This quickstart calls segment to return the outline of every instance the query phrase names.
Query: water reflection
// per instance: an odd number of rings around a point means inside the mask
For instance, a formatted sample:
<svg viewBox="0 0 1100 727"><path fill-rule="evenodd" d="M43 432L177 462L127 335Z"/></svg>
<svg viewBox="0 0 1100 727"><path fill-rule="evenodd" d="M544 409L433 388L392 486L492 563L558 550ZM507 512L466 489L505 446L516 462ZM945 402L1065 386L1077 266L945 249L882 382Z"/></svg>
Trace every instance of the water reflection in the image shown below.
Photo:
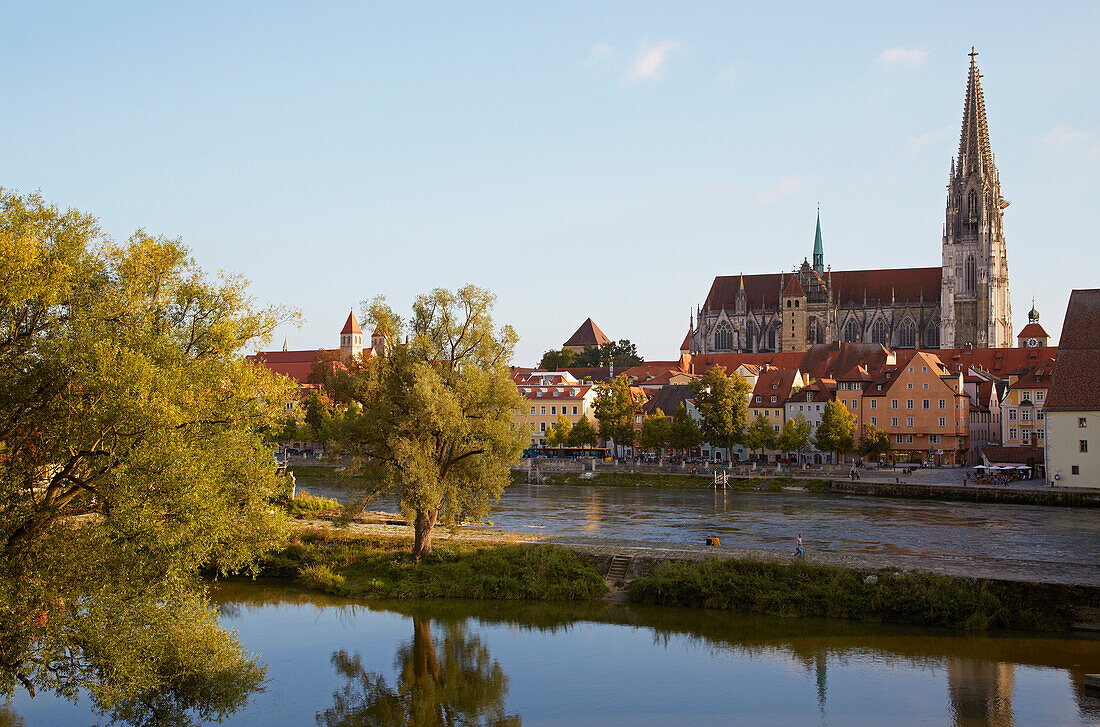
<svg viewBox="0 0 1100 727"><path fill-rule="evenodd" d="M1014 680L1014 670L1011 664L965 659L951 659L948 663L947 677L952 710L954 714L954 724L958 727L976 727L980 725L996 725L1000 727L1010 727L1015 724L1012 703Z"/></svg>
<svg viewBox="0 0 1100 727"><path fill-rule="evenodd" d="M521 723L520 716L507 714L504 701L508 691L508 679L479 636L470 634L464 623L452 622L444 624L444 636L438 645L432 637L430 619L416 616L413 620L413 639L398 649L395 662L400 674L392 688L382 674L365 670L359 655L340 650L333 654L332 662L337 672L346 682L342 690L333 695L334 705L317 716L317 722L324 727L392 726L431 727L455 724L490 727L518 727Z"/></svg>

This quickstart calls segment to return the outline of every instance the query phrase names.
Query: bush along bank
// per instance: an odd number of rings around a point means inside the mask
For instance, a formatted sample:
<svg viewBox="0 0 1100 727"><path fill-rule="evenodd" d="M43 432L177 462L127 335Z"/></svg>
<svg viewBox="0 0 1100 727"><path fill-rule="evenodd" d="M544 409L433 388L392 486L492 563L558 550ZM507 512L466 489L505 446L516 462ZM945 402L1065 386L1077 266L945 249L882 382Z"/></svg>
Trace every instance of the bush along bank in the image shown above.
<svg viewBox="0 0 1100 727"><path fill-rule="evenodd" d="M552 546L504 545L487 547L451 540L436 542L431 555L417 562L412 555L412 538L356 535L325 529L303 529L292 534L286 546L265 556L260 565L259 575L291 580L304 587L344 596L381 599L432 598L557 600L583 600L599 598L606 594L608 587L595 569L582 563L571 551Z"/></svg>
<svg viewBox="0 0 1100 727"><path fill-rule="evenodd" d="M1071 628L1074 606L1096 598L1096 589L1089 589L967 579L916 572L882 571L866 574L842 568L801 562L787 563L712 559L690 562L667 562L657 565L650 574L631 582L628 595L632 603L735 610L740 612L781 616L820 617L983 630L1063 631Z"/></svg>

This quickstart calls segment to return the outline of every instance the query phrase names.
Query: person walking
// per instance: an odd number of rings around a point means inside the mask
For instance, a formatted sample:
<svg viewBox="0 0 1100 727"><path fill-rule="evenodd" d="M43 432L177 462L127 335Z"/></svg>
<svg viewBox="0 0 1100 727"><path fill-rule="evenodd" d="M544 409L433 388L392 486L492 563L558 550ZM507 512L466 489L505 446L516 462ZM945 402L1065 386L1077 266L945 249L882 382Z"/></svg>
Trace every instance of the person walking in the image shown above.
<svg viewBox="0 0 1100 727"><path fill-rule="evenodd" d="M803 557L803 540L802 535L800 532L797 537L796 546L795 557Z"/></svg>

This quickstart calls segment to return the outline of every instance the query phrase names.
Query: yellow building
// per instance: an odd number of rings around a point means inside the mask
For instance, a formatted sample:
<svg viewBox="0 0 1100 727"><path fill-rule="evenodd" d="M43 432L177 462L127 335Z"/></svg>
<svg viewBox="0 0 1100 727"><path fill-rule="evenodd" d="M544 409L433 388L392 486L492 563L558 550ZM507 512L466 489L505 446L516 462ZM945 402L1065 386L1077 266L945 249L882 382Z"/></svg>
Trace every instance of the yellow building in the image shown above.
<svg viewBox="0 0 1100 727"><path fill-rule="evenodd" d="M1044 446L1046 439L1045 405L1047 392L1055 360L1051 358L1037 367L1018 376L1014 375L1009 377L1009 386L1001 403L1002 421L1002 442L1004 446Z"/></svg>
<svg viewBox="0 0 1100 727"><path fill-rule="evenodd" d="M517 388L525 403L517 416L517 421L530 430L532 441L542 444L548 432L560 415L564 415L572 425L585 416L597 428L594 412L595 390L592 385L583 384L567 372L552 372L536 371L516 381Z"/></svg>

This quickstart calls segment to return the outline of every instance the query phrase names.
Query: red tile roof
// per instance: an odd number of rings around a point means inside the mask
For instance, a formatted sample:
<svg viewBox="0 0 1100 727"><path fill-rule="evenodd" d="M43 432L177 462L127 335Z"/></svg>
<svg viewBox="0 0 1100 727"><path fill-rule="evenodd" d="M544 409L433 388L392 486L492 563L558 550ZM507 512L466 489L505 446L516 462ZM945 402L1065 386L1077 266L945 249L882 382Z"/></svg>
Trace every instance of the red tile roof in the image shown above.
<svg viewBox="0 0 1100 727"><path fill-rule="evenodd" d="M805 297L806 293L800 283L798 275L791 275L789 280L783 291L782 295L786 297Z"/></svg>
<svg viewBox="0 0 1100 727"><path fill-rule="evenodd" d="M1058 349L1054 347L1046 347L1024 348L967 348L945 349L921 349L935 355L953 371L964 371L970 367L976 367L1001 376L1023 372L1056 355Z"/></svg>
<svg viewBox="0 0 1100 727"><path fill-rule="evenodd" d="M1045 406L1048 411L1100 411L1100 318L1100 289L1072 290L1063 325L1060 344Z"/></svg>
<svg viewBox="0 0 1100 727"><path fill-rule="evenodd" d="M1037 323L1029 323L1023 328L1017 336L1018 339L1023 338L1023 339L1034 338L1038 339L1043 338L1049 339L1049 335L1041 325Z"/></svg>
<svg viewBox="0 0 1100 727"><path fill-rule="evenodd" d="M564 347L577 346L585 346L587 345L596 346L612 342L610 340L589 317L565 343Z"/></svg>
<svg viewBox="0 0 1100 727"><path fill-rule="evenodd" d="M1055 362L1055 358L1051 357L1031 369L1021 373L1016 381L1009 386L1009 389L1020 389L1024 388L1033 389L1044 389L1049 387L1053 369Z"/></svg>
<svg viewBox="0 0 1100 727"><path fill-rule="evenodd" d="M1044 464L1044 451L1042 447L1024 446L1005 446L987 445L982 448L982 454L986 460L994 464L1028 464L1027 459L1032 457L1035 464Z"/></svg>
<svg viewBox="0 0 1100 727"><path fill-rule="evenodd" d="M782 406L790 395L797 378L798 371L787 369L771 369L759 373L750 401L749 407L770 408ZM776 401L771 401L772 396L776 396ZM757 403L757 396L761 396L761 400Z"/></svg>
<svg viewBox="0 0 1100 727"><path fill-rule="evenodd" d="M362 331L358 322L353 312L350 312L347 320L341 332L341 335L356 334L361 334Z"/></svg>
<svg viewBox="0 0 1100 727"><path fill-rule="evenodd" d="M1059 349L1100 349L1100 288L1089 290L1073 290L1070 297L1059 343Z"/></svg>
<svg viewBox="0 0 1100 727"><path fill-rule="evenodd" d="M541 386L537 384L517 383L518 392L528 400L556 400L574 401L584 399L593 386L578 384L560 384Z"/></svg>
<svg viewBox="0 0 1100 727"><path fill-rule="evenodd" d="M313 365L318 356L325 355L338 356L341 352L337 350L325 350L276 351L261 352L245 357L248 361L266 366L269 370L296 380L299 385L307 385L311 383Z"/></svg>

